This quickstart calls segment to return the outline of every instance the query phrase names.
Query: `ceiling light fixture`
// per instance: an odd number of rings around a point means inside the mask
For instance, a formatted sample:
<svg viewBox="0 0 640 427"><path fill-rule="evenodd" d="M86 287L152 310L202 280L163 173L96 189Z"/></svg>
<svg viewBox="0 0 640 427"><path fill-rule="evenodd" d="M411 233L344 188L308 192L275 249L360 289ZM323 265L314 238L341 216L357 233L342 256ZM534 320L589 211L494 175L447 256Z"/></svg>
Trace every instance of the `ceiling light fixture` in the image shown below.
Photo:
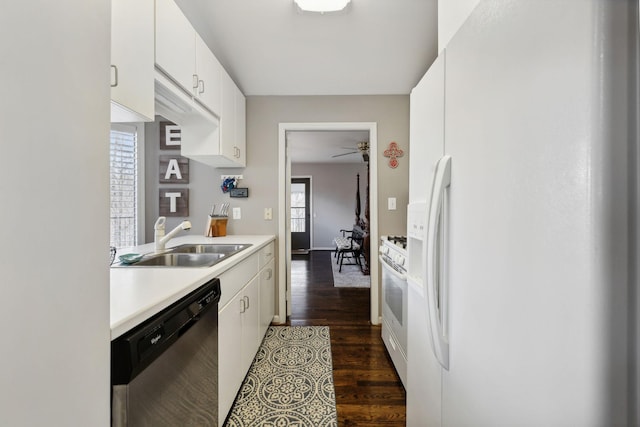
<svg viewBox="0 0 640 427"><path fill-rule="evenodd" d="M326 12L335 12L343 10L349 4L351 0L293 0L298 6L301 10L309 12L325 13Z"/></svg>

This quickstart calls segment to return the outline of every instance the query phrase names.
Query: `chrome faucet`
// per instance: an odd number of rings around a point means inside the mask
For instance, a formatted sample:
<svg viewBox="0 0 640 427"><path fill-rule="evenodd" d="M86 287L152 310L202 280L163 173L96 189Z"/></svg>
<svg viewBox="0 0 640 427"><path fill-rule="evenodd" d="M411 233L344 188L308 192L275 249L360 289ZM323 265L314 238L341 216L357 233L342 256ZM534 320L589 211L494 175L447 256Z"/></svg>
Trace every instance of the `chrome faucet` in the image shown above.
<svg viewBox="0 0 640 427"><path fill-rule="evenodd" d="M157 219L157 220L154 226L154 231L155 252L158 253L166 251L166 243L177 234L182 230L187 230L191 229L191 224L189 220L185 220L167 234L165 236L165 227L166 217L162 216Z"/></svg>

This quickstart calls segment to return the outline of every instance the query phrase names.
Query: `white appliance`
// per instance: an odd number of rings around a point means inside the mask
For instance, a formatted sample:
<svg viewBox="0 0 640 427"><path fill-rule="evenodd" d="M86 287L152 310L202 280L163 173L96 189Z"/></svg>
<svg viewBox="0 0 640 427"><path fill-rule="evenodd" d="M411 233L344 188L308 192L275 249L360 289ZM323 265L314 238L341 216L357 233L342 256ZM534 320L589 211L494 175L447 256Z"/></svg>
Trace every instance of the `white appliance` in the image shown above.
<svg viewBox="0 0 640 427"><path fill-rule="evenodd" d="M406 236L382 236L379 251L379 257L382 268L382 325L381 330L382 338L396 370L405 388L407 383L407 315L408 295L406 275L406 246L407 240Z"/></svg>
<svg viewBox="0 0 640 427"><path fill-rule="evenodd" d="M631 319L637 319L629 271L635 254L627 239L635 229L636 196L628 191L638 169L626 156L635 152L637 19L637 2L574 1L482 0L411 94L410 173L410 203L408 211L408 334L407 423L408 427L441 426L538 426L635 426L631 415L636 407L633 374L638 357Z"/></svg>

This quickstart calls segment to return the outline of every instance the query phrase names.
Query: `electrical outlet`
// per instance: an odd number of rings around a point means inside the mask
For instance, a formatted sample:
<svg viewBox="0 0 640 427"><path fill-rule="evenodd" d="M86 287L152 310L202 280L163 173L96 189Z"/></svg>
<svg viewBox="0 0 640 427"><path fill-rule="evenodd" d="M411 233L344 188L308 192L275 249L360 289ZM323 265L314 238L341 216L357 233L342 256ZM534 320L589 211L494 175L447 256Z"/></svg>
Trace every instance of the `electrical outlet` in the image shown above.
<svg viewBox="0 0 640 427"><path fill-rule="evenodd" d="M264 219L267 220L272 220L272 208L265 208L264 211Z"/></svg>
<svg viewBox="0 0 640 427"><path fill-rule="evenodd" d="M241 208L239 207L234 207L232 213L233 211L233 219L241 219Z"/></svg>
<svg viewBox="0 0 640 427"><path fill-rule="evenodd" d="M388 200L388 210L396 210L396 198L394 197L389 197Z"/></svg>

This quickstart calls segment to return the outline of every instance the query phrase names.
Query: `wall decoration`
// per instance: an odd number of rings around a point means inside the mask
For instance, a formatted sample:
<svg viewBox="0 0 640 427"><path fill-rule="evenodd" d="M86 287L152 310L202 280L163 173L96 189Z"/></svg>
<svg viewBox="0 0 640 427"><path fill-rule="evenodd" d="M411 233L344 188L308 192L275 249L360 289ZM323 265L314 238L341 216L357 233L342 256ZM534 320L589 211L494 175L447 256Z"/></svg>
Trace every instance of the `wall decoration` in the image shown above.
<svg viewBox="0 0 640 427"><path fill-rule="evenodd" d="M221 180L223 181L221 185L221 189L223 193L227 193L232 189L237 188L239 183L239 180L243 179L243 175L221 175Z"/></svg>
<svg viewBox="0 0 640 427"><path fill-rule="evenodd" d="M389 158L389 167L396 169L399 163L397 159L398 157L402 157L404 153L398 146L396 142L392 142L389 144L389 148L384 151L384 156Z"/></svg>
<svg viewBox="0 0 640 427"><path fill-rule="evenodd" d="M159 188L159 216L174 217L189 217L189 188Z"/></svg>
<svg viewBox="0 0 640 427"><path fill-rule="evenodd" d="M160 150L179 150L181 147L181 130L179 126L172 122L168 121L160 121L159 124L160 130Z"/></svg>
<svg viewBox="0 0 640 427"><path fill-rule="evenodd" d="M159 158L159 183L185 184L189 183L189 159L179 155L161 155Z"/></svg>

